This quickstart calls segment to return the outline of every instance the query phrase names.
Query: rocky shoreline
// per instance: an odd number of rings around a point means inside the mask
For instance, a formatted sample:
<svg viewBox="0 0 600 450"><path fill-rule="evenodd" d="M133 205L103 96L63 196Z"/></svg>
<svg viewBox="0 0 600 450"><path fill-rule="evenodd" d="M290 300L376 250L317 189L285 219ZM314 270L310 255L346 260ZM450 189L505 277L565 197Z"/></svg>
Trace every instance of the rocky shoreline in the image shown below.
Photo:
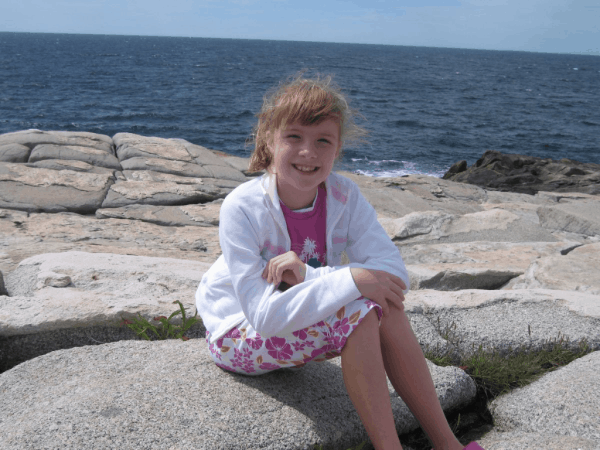
<svg viewBox="0 0 600 450"><path fill-rule="evenodd" d="M243 441L248 448L311 449L316 445L345 449L367 438L344 390L338 363L332 361L255 378L225 374L213 365L204 346L202 325L189 331L190 341L140 342L120 321L140 314L149 319L173 312L177 300L193 315L195 290L203 273L219 255L218 230L220 204L229 191L256 174L247 173L247 161L177 139L149 138L122 132L112 137L94 134L29 130L0 136L0 370L0 448L237 448ZM440 357L481 347L510 354L515 348L534 352L561 335L574 349L583 340L595 351L489 404L495 428L479 441L487 449L600 449L600 395L596 388L600 367L600 198L594 168L565 162L586 173L559 169L560 177L586 179L578 184L545 184L510 181L513 193L498 184L479 188L466 171L455 168L453 180L421 176L370 178L349 174L377 211L379 220L402 253L414 286L406 301L406 311L423 349ZM461 368L429 366L445 411L462 411L475 397L475 383ZM418 426L390 385L398 432L404 435ZM487 152L478 165L491 172L508 163L505 157ZM482 175L477 180L499 179Z"/></svg>

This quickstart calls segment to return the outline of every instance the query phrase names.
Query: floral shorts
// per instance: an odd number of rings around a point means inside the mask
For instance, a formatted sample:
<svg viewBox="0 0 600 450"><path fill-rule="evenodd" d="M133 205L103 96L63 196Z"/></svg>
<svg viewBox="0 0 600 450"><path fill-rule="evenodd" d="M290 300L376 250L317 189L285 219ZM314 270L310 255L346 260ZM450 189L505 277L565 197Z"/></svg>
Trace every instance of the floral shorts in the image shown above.
<svg viewBox="0 0 600 450"><path fill-rule="evenodd" d="M351 302L326 319L304 329L295 331L288 335L276 336L264 339L253 328L246 320L232 329L214 343L210 343L208 330L206 336L212 357L216 364L223 369L234 372L252 375L258 375L282 368L299 368L311 361L324 361L340 355L348 337L371 309L375 308L380 321L382 316L381 306L363 297Z"/></svg>

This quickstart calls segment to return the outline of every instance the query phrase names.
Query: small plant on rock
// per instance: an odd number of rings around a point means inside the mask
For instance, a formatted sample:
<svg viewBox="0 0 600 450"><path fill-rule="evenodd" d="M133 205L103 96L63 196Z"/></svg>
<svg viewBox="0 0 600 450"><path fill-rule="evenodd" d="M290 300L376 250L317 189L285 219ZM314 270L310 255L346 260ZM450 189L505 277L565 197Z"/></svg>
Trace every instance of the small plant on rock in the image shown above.
<svg viewBox="0 0 600 450"><path fill-rule="evenodd" d="M161 316L154 317L152 321L157 323L152 323L139 314L137 318L130 320L122 318L122 324L128 327L132 330L139 336L146 340L151 340L154 338L159 340L172 339L181 339L185 341L190 339L183 335L195 324L201 321L196 312L194 316L190 318L186 317L185 309L180 301L177 300L172 303L179 305L179 309L172 313L169 317ZM181 313L182 321L181 325L175 325L170 321ZM152 333L150 336L148 332Z"/></svg>

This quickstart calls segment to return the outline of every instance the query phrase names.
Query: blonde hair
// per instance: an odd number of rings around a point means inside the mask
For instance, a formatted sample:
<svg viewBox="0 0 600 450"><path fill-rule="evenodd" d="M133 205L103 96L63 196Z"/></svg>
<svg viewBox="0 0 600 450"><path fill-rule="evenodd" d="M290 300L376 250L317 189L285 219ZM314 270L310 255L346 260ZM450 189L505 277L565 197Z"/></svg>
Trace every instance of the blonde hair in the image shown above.
<svg viewBox="0 0 600 450"><path fill-rule="evenodd" d="M267 168L271 165L273 156L269 149L269 145L272 141L273 131L281 129L293 123L299 123L304 126L311 125L317 125L328 119L332 119L338 122L340 129L340 138L341 146L363 141L368 131L354 123L354 119L357 115L356 111L349 106L347 98L333 81L331 76L308 79L301 74L266 94L260 111L257 115L258 121L254 128L251 141L254 141L254 150L250 160L249 171L256 172Z"/></svg>

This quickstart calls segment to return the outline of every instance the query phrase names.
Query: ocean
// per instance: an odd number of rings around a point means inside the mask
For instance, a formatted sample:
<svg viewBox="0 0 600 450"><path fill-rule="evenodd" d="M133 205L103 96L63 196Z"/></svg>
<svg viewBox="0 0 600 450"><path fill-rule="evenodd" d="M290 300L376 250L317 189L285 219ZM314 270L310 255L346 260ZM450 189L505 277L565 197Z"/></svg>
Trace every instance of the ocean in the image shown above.
<svg viewBox="0 0 600 450"><path fill-rule="evenodd" d="M266 90L303 69L309 75L332 74L362 115L359 123L370 131L368 142L347 150L336 168L374 176L395 176L418 173L440 176L457 160L473 163L488 149L554 159L566 158L600 164L600 60L599 56L376 45L229 39L24 33L0 33L0 134L26 129L88 131L112 136L118 132L183 139L216 150L247 158L252 151L247 141Z"/></svg>

